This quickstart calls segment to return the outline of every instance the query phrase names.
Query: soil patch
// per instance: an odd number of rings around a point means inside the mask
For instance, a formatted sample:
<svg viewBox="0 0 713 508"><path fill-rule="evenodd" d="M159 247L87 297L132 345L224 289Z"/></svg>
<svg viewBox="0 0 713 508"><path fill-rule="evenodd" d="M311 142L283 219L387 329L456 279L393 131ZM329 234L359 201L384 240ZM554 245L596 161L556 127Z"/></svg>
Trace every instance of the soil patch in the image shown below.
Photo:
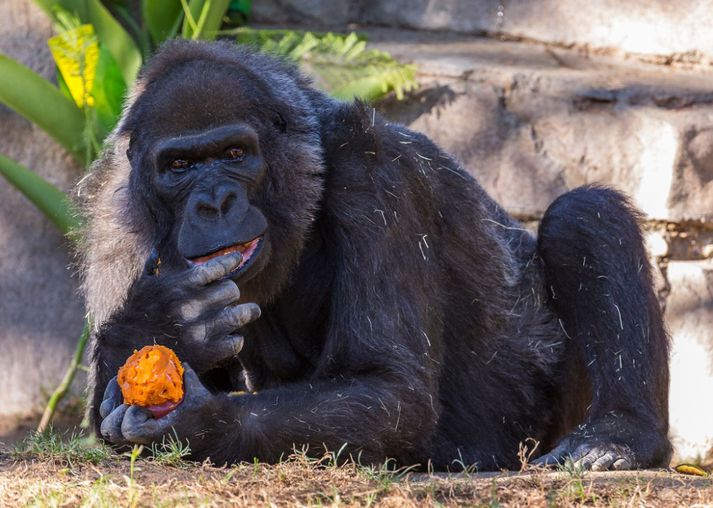
<svg viewBox="0 0 713 508"><path fill-rule="evenodd" d="M315 464L302 458L275 465L243 464L229 468L219 468L204 464L182 463L179 467L162 465L151 459L137 459L132 472L130 459L118 455L97 464L19 459L7 453L0 454L0 506L116 506L305 506L343 505L348 506L530 506L534 507L580 505L600 507L619 506L713 506L713 479L687 476L665 470L582 474L539 470L522 473L492 473L448 475L407 474L396 476L377 469L349 464L341 466Z"/></svg>

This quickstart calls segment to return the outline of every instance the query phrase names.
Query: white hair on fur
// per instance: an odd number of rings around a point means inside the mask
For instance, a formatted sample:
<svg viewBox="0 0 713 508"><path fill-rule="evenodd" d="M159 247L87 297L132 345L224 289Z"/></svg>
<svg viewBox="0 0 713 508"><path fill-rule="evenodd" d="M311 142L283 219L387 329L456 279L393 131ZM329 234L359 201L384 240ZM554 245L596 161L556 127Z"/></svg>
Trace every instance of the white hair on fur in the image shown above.
<svg viewBox="0 0 713 508"><path fill-rule="evenodd" d="M149 254L151 241L145 230L132 227L132 218L125 213L130 209L128 183L130 166L126 153L128 146L128 135L110 140L103 156L92 165L91 172L77 185L77 198L81 204L85 223L82 228L80 254L81 260L82 288L87 304L88 315L95 328L99 328L123 303L130 284L139 274L143 267L143 261Z"/></svg>

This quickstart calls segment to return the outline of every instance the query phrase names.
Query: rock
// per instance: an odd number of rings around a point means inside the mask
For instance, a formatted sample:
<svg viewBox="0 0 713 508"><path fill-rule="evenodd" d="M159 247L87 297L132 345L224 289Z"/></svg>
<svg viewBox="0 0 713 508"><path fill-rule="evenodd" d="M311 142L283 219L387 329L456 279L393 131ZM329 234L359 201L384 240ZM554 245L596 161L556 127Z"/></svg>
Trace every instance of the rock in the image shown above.
<svg viewBox="0 0 713 508"><path fill-rule="evenodd" d="M273 24L278 23L303 23L313 26L336 26L345 25L358 19L361 2L324 0L302 0L298 1L288 0L267 0L253 3L251 20Z"/></svg>
<svg viewBox="0 0 713 508"><path fill-rule="evenodd" d="M436 0L393 1L365 0L361 12L360 22L372 25L381 25L404 28L461 32L473 34L481 34L487 31L497 32L502 26L504 9L501 2L486 1L450 0Z"/></svg>
<svg viewBox="0 0 713 508"><path fill-rule="evenodd" d="M708 161L712 150L708 127L713 120L713 95L709 86L713 73L583 55L575 51L557 50L537 45L461 36L373 30L369 33L374 46L390 52L399 59L418 63L423 87L405 102L385 101L380 108L386 116L422 131L459 158L478 180L508 210L521 217L540 217L554 198L576 186L594 183L613 185L631 195L636 205L651 219L671 221L713 221L713 188Z"/></svg>
<svg viewBox="0 0 713 508"><path fill-rule="evenodd" d="M671 365L670 410L671 436L676 452L676 461L694 461L706 458L708 462L713 461L713 426L710 421L713 414L713 260L702 261L670 262L667 273L671 288L667 306L666 317L672 340Z"/></svg>
<svg viewBox="0 0 713 508"><path fill-rule="evenodd" d="M40 409L63 375L82 327L83 306L71 275L68 245L56 228L16 190L0 176L0 293L4 301L0 307L0 343L4 344L0 362L0 415L22 416L33 413ZM62 189L69 189L82 171L61 148L39 129L0 103L0 152L32 169ZM34 3L28 0L16 0L3 6L4 21L0 26L0 52L20 61L48 78L54 77L54 67L45 41L52 35L50 20ZM80 375L75 385L75 393L83 387Z"/></svg>
<svg viewBox="0 0 713 508"><path fill-rule="evenodd" d="M584 0L543 0L536 2L529 0L392 0L387 2L382 0L264 0L255 3L253 19L265 23L302 23L314 26L341 28L348 23L426 30L458 32L470 34L499 34L565 46L608 48L630 53L646 55L682 55L687 60L713 56L713 34L709 29L713 21L713 13L707 0L658 0L654 1L644 0L588 2Z"/></svg>
<svg viewBox="0 0 713 508"><path fill-rule="evenodd" d="M683 127L681 147L681 153L678 158L676 168L676 177L672 183L670 199L673 214L680 219L696 220L700 218L710 219L713 214L713 129L702 123L697 123ZM713 121L713 112L707 111L707 122Z"/></svg>
<svg viewBox="0 0 713 508"><path fill-rule="evenodd" d="M653 258L661 258L668 255L670 250L669 245L664 235L661 231L648 231L645 235L646 246L649 253Z"/></svg>

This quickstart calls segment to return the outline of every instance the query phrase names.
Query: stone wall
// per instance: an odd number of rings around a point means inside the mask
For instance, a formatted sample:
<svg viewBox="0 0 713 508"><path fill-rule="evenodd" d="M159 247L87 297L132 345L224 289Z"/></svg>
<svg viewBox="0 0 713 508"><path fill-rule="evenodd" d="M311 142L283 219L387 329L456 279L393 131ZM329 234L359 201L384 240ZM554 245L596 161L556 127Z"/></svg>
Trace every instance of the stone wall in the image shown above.
<svg viewBox="0 0 713 508"><path fill-rule="evenodd" d="M31 414L42 408L47 396L63 376L83 324L83 306L76 292L76 284L72 279L66 242L53 224L43 217L23 196L0 177L0 296L0 344L4 345L0 359L0 430L7 425L7 418ZM0 153L28 166L62 189L68 190L81 173L66 152L39 129L0 103ZM14 0L2 6L3 21L0 25L0 52L20 61L45 77L53 78L55 70L46 42L52 34L51 24L45 14L29 0Z"/></svg>
<svg viewBox="0 0 713 508"><path fill-rule="evenodd" d="M709 60L713 55L713 33L709 28L713 22L713 10L707 0L629 0L625 2L614 0L602 0L595 2L583 0L298 0L262 0L254 3L255 19L267 23L298 23L314 27L342 27L350 23L364 25L466 33L473 35L498 34L513 38L521 38L566 46L590 47L644 55L689 60Z"/></svg>

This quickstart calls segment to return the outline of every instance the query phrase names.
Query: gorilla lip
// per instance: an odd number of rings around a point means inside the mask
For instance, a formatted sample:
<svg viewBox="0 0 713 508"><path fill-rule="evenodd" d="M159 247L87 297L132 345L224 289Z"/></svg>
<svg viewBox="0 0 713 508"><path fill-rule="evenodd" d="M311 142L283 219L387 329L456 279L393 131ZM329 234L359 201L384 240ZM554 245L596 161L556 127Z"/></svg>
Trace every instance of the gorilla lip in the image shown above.
<svg viewBox="0 0 713 508"><path fill-rule="evenodd" d="M237 268L238 271L243 268L251 258L256 251L260 243L262 237L258 237L248 242L239 244L235 244L218 250L212 253L189 260L196 265L203 264L218 257L231 254L235 252L240 252L242 255L242 260L240 264Z"/></svg>

